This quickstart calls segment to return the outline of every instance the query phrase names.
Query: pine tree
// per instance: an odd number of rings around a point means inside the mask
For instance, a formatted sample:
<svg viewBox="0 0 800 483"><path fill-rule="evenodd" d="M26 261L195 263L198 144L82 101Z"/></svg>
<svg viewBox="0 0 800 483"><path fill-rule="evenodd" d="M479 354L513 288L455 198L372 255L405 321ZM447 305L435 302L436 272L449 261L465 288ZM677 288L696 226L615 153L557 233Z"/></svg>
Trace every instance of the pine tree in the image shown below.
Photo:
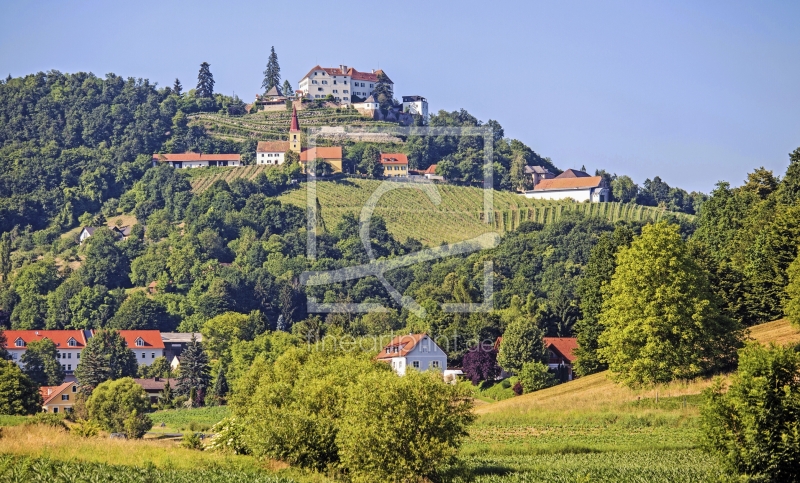
<svg viewBox="0 0 800 483"><path fill-rule="evenodd" d="M182 94L182 86L180 81L177 77L172 88L173 93L174 93L179 96Z"/></svg>
<svg viewBox="0 0 800 483"><path fill-rule="evenodd" d="M136 377L138 367L135 355L127 346L124 340L117 331L105 330L99 330L90 338L81 354L81 359L75 371L79 383L85 392L90 392L101 383L110 380L114 380L125 377Z"/></svg>
<svg viewBox="0 0 800 483"><path fill-rule="evenodd" d="M215 80L214 82L213 76L210 70L210 64L206 62L202 62L198 75L198 81L195 95L199 98L213 98Z"/></svg>
<svg viewBox="0 0 800 483"><path fill-rule="evenodd" d="M229 391L229 388L225 372L225 366L221 366L214 385L213 391L214 395L218 402L224 402Z"/></svg>
<svg viewBox="0 0 800 483"><path fill-rule="evenodd" d="M281 77L279 64L277 55L273 46L269 57L267 66L264 72L264 79L262 83L262 88L264 88L266 92L274 86L279 86Z"/></svg>
<svg viewBox="0 0 800 483"><path fill-rule="evenodd" d="M292 86L289 80L285 80L282 87L283 95L287 97L291 97L295 94L294 93Z"/></svg>
<svg viewBox="0 0 800 483"><path fill-rule="evenodd" d="M192 405L198 405L202 401L210 382L208 362L207 356L193 334L190 342L188 346L183 352L181 356L180 369L180 373L177 390L178 394L191 396L194 389L196 398L191 401Z"/></svg>

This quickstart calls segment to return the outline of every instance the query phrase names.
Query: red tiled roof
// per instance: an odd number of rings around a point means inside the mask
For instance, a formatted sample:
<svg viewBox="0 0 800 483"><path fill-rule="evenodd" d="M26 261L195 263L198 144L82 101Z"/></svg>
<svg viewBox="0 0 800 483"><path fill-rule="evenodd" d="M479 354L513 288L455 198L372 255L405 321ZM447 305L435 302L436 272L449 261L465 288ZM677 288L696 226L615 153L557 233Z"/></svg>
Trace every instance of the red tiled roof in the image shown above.
<svg viewBox="0 0 800 483"><path fill-rule="evenodd" d="M319 147L303 150L300 154L300 162L307 162L314 159L342 159L342 148L338 145L333 147Z"/></svg>
<svg viewBox="0 0 800 483"><path fill-rule="evenodd" d="M43 386L39 389L43 399L43 405L48 404L52 400L60 393L64 390L76 383L74 382L66 382L58 386Z"/></svg>
<svg viewBox="0 0 800 483"><path fill-rule="evenodd" d="M578 346L577 340L576 338L560 337L544 337L543 339L545 344L548 349L554 349L571 363L575 361L576 357L574 353Z"/></svg>
<svg viewBox="0 0 800 483"><path fill-rule="evenodd" d="M571 178L590 177L590 175L582 171L578 170L571 169L567 169L567 170L555 177L556 179Z"/></svg>
<svg viewBox="0 0 800 483"><path fill-rule="evenodd" d="M339 67L332 67L328 68L317 65L310 70L303 78L304 79L310 77L314 71L325 71L328 76L349 76L354 80L372 82L376 83L378 80L378 75L382 72L385 76L385 72L380 69L375 71L374 73L370 72L361 72L351 67L344 72ZM387 82L393 85L393 82L386 75Z"/></svg>
<svg viewBox="0 0 800 483"><path fill-rule="evenodd" d="M259 141L257 147L257 152L285 152L289 150L289 141Z"/></svg>
<svg viewBox="0 0 800 483"><path fill-rule="evenodd" d="M128 348L133 349L155 349L159 348L163 349L165 347L159 330L118 330L119 335L126 341ZM138 338L142 339L145 345L141 346L136 346L136 341ZM92 334L94 335L95 330L92 330Z"/></svg>
<svg viewBox="0 0 800 483"><path fill-rule="evenodd" d="M377 355L377 359L390 359L396 357L403 357L409 353L418 343L428 337L427 334L421 333L423 334L409 334L393 338L391 342L385 346L381 352ZM396 352L392 351L395 347L399 350ZM390 350L389 354L386 350Z"/></svg>
<svg viewBox="0 0 800 483"><path fill-rule="evenodd" d="M170 161L182 161L240 161L242 155L236 154L213 154L191 153L183 153L181 154L153 154L152 159L159 162Z"/></svg>
<svg viewBox="0 0 800 483"><path fill-rule="evenodd" d="M572 189L589 188L594 188L599 187L603 179L601 176L594 176L592 177L585 177L559 178L545 179L541 181L534 187L534 191L547 190Z"/></svg>
<svg viewBox="0 0 800 483"><path fill-rule="evenodd" d="M9 349L23 349L15 346L15 341L20 338L24 341L26 346L31 342L41 340L46 338L50 340L60 349L83 349L86 344L86 340L83 331L79 330L5 330L6 341L5 347ZM69 339L72 338L76 341L76 346L69 346Z"/></svg>
<svg viewBox="0 0 800 483"><path fill-rule="evenodd" d="M408 164L408 160L406 155L401 153L383 153L380 160L382 164Z"/></svg>
<svg viewBox="0 0 800 483"><path fill-rule="evenodd" d="M167 380L166 378L149 378L145 379L139 378L135 378L134 381L142 387L146 391L162 391L165 387ZM173 378L168 379L171 390L177 387L177 380Z"/></svg>
<svg viewBox="0 0 800 483"><path fill-rule="evenodd" d="M437 165L435 164L431 164L427 169L423 171L423 174L435 174L436 169Z"/></svg>

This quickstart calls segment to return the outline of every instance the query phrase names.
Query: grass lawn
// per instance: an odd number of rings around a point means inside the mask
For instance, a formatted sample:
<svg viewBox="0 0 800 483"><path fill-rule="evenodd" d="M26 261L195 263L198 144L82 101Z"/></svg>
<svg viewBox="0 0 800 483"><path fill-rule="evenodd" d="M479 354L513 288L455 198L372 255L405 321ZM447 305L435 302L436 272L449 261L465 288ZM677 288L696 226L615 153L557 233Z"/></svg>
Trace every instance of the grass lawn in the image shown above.
<svg viewBox="0 0 800 483"><path fill-rule="evenodd" d="M217 406L215 407L209 407L189 409L178 409L158 411L150 414L154 424L151 432L181 433L185 431L191 431L208 432L210 427L231 414L227 406ZM161 427L162 422L165 426Z"/></svg>

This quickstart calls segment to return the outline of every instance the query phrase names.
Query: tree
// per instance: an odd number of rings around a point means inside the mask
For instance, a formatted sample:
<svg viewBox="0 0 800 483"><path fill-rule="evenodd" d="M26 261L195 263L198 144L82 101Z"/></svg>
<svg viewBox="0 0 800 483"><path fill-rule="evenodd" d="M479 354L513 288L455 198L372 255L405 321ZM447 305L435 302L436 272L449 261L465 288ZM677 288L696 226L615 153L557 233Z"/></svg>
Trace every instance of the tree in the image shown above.
<svg viewBox="0 0 800 483"><path fill-rule="evenodd" d="M787 272L789 282L785 288L786 296L784 303L784 311L786 316L793 325L800 328L800 252L797 257L790 265Z"/></svg>
<svg viewBox="0 0 800 483"><path fill-rule="evenodd" d="M170 381L168 378L165 381L164 387L161 393L159 404L159 408L163 409L172 407L173 399L172 391Z"/></svg>
<svg viewBox="0 0 800 483"><path fill-rule="evenodd" d="M200 406L204 398L210 381L210 377L207 357L201 345L193 334L189 344L185 350L181 353L180 368L180 372L177 390L178 394L189 396L194 389L196 397L189 402L193 406Z"/></svg>
<svg viewBox="0 0 800 483"><path fill-rule="evenodd" d="M469 349L463 358L463 369L468 378L470 379L473 385L477 385L481 380L486 381L495 379L500 374L500 369L497 363L497 351L493 348L487 348L479 345Z"/></svg>
<svg viewBox="0 0 800 483"><path fill-rule="evenodd" d="M10 233L6 232L0 238L0 275L5 283L8 279L8 276L11 271L12 266L11 257L11 238Z"/></svg>
<svg viewBox="0 0 800 483"><path fill-rule="evenodd" d="M743 336L741 328L737 322L722 314L718 297L711 289L707 275L691 256L678 231L678 226L662 222L643 227L642 235L634 239L629 247L621 249L617 258L618 264L609 287L608 298L604 301L599 320L606 330L599 337L599 354L608 364L616 379L630 386L667 382L677 379L687 379L732 365Z"/></svg>
<svg viewBox="0 0 800 483"><path fill-rule="evenodd" d="M100 285L110 288L116 288L127 285L129 281L127 275L130 265L128 260L121 248L117 245L117 241L110 229L104 227L96 230L87 242L85 258L79 272L84 283L89 286Z"/></svg>
<svg viewBox="0 0 800 483"><path fill-rule="evenodd" d="M519 372L519 381L524 389L528 393L547 388L557 384L557 379L549 370L547 365L538 361L532 361L524 364Z"/></svg>
<svg viewBox="0 0 800 483"><path fill-rule="evenodd" d="M294 92L291 84L289 80L285 80L282 86L283 95L287 97L291 97L294 96Z"/></svg>
<svg viewBox="0 0 800 483"><path fill-rule="evenodd" d="M264 75L262 86L265 90L265 92L270 90L273 86L279 86L281 77L280 72L280 68L277 55L273 46L272 45L268 61Z"/></svg>
<svg viewBox="0 0 800 483"><path fill-rule="evenodd" d="M739 367L726 392L720 380L705 393L705 403L701 411L702 446L708 451L716 455L726 467L755 481L776 482L798 481L800 477L800 354L791 348L773 346L767 349L757 344L750 344L739 352Z"/></svg>
<svg viewBox="0 0 800 483"><path fill-rule="evenodd" d="M159 330L165 332L173 331L177 325L176 321L168 314L165 307L157 301L150 298L143 292L135 292L122 303L118 311L109 322L109 327L114 329L125 330Z"/></svg>
<svg viewBox="0 0 800 483"><path fill-rule="evenodd" d="M359 165L359 171L375 179L380 179L383 175L383 167L380 161L381 152L377 147L370 145L364 149Z"/></svg>
<svg viewBox="0 0 800 483"><path fill-rule="evenodd" d="M58 359L58 352L55 344L49 338L36 341L30 341L20 359L23 366L23 371L32 381L41 386L59 386L63 381L65 376L63 368Z"/></svg>
<svg viewBox="0 0 800 483"><path fill-rule="evenodd" d="M148 396L142 387L129 377L119 379L102 383L96 387L86 402L86 406L91 420L97 423L105 430L111 432L124 432L133 438L141 438L146 431L152 427L152 421L146 413L149 409Z"/></svg>
<svg viewBox="0 0 800 483"><path fill-rule="evenodd" d="M180 80L176 78L173 85L172 90L173 93L179 96L181 96L182 92L182 86Z"/></svg>
<svg viewBox="0 0 800 483"><path fill-rule="evenodd" d="M140 378L167 378L170 376L171 368L169 363L163 355L152 360L151 365L140 364L137 371Z"/></svg>
<svg viewBox="0 0 800 483"><path fill-rule="evenodd" d="M1 325L0 328L0 361L7 360L13 360L11 355L6 348L7 340L5 333Z"/></svg>
<svg viewBox="0 0 800 483"><path fill-rule="evenodd" d="M137 363L135 355L127 346L123 338L116 331L106 330L98 330L88 341L85 348L81 353L81 359L75 371L76 377L84 392L91 392L100 384L106 381L119 379L125 377L134 377L137 373Z"/></svg>
<svg viewBox="0 0 800 483"><path fill-rule="evenodd" d="M14 361L0 360L0 414L11 415L23 415L34 414L40 412L43 403L43 399L35 382L25 375Z"/></svg>
<svg viewBox="0 0 800 483"><path fill-rule="evenodd" d="M394 106L393 92L392 85L388 77L383 71L378 71L377 80L373 93L373 95L379 104L381 109L385 110Z"/></svg>
<svg viewBox="0 0 800 483"><path fill-rule="evenodd" d="M214 383L213 392L214 396L219 403L224 403L227 397L229 390L226 374L226 369L224 363L220 368Z"/></svg>
<svg viewBox="0 0 800 483"><path fill-rule="evenodd" d="M521 315L513 319L508 325L503 335L498 354L497 361L504 370L511 371L519 371L526 362L543 361L546 352L542 332L534 318Z"/></svg>
<svg viewBox="0 0 800 483"><path fill-rule="evenodd" d="M259 331L257 326L258 319L247 315L235 312L227 312L210 319L206 322L201 329L203 336L203 347L210 355L212 359L219 359L223 353L227 351L232 343L242 340L252 340Z"/></svg>
<svg viewBox="0 0 800 483"><path fill-rule="evenodd" d="M635 200L639 192L639 188L628 175L624 175L618 177L611 182L612 194L616 200L627 203Z"/></svg>
<svg viewBox="0 0 800 483"><path fill-rule="evenodd" d="M213 98L214 92L214 86L215 82L212 74L210 70L210 64L206 62L202 62L198 75L198 81L195 93L196 97L201 98Z"/></svg>

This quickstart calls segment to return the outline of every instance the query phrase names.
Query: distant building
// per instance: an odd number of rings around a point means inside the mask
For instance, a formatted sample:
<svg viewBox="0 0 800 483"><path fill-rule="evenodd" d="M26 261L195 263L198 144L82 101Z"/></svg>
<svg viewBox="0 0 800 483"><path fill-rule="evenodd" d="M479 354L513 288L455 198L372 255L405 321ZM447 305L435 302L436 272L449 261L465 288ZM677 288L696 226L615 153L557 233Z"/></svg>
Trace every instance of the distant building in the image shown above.
<svg viewBox="0 0 800 483"><path fill-rule="evenodd" d="M524 173L530 176L534 187L541 181L545 179L550 179L555 178L556 175L548 170L547 168L540 166L527 166L527 164L524 168Z"/></svg>
<svg viewBox="0 0 800 483"><path fill-rule="evenodd" d="M377 360L389 363L398 375L405 375L408 368L420 371L430 370L443 371L447 370L447 354L426 334L409 334L393 338L391 342L385 346L377 356Z"/></svg>
<svg viewBox="0 0 800 483"><path fill-rule="evenodd" d="M339 146L306 148L302 147L302 132L300 128L296 110L297 109L293 109L289 133L289 150L299 153L300 163L304 173L309 162L315 160L324 162L330 165L332 173L339 173L343 171L343 159L342 148Z"/></svg>
<svg viewBox="0 0 800 483"><path fill-rule="evenodd" d="M191 153L184 153L180 154L153 154L152 159L152 165L156 166L163 163L177 169L197 168L221 166L227 166L236 167L241 166L241 155L237 154L213 154Z"/></svg>
<svg viewBox="0 0 800 483"><path fill-rule="evenodd" d="M355 109L361 114L375 118L380 117L379 110L380 112L380 106L378 102L372 94L363 101L361 102L356 102L352 104Z"/></svg>
<svg viewBox="0 0 800 483"><path fill-rule="evenodd" d="M174 357L179 357L188 346L190 344L193 334L198 342L202 342L203 338L201 333L189 333L167 332L162 332L161 336L164 346L164 355L170 363Z"/></svg>
<svg viewBox="0 0 800 483"><path fill-rule="evenodd" d="M127 240L130 235L132 230L132 226L121 226L117 227L118 226L108 226L108 228L117 239ZM79 235L79 243L83 244L82 243L93 235L97 229L103 227L83 227Z"/></svg>
<svg viewBox="0 0 800 483"><path fill-rule="evenodd" d="M285 159L285 154L290 148L290 141L259 141L257 146L256 159L256 164L261 165L280 165L284 163Z"/></svg>
<svg viewBox="0 0 800 483"><path fill-rule="evenodd" d="M97 228L95 227L83 227L79 235L79 241L81 244L86 240L92 236Z"/></svg>
<svg viewBox="0 0 800 483"><path fill-rule="evenodd" d="M609 188L602 176L593 176L578 170L568 169L563 173L551 179L544 178L534 185L534 189L523 192L524 197L536 199L549 199L553 200L570 199L580 202L588 201L593 202L607 202L610 198Z"/></svg>
<svg viewBox="0 0 800 483"><path fill-rule="evenodd" d="M380 157L380 161L384 169L383 174L384 177L389 177L408 176L408 160L406 155L402 153L382 153Z"/></svg>
<svg viewBox="0 0 800 483"><path fill-rule="evenodd" d="M150 366L156 358L164 356L164 343L162 339L161 334L158 330L119 330L118 333L125 340L127 347L135 354L137 364ZM94 331L90 332L94 335Z"/></svg>
<svg viewBox="0 0 800 483"><path fill-rule="evenodd" d="M147 394L151 404L157 404L166 385L169 384L171 390L177 389L177 380L173 378L168 379L159 377L153 378L135 378L134 382L141 386Z"/></svg>
<svg viewBox="0 0 800 483"><path fill-rule="evenodd" d="M39 388L43 399L43 412L54 413L71 413L73 408L78 391L78 387L76 382L66 382L58 386L43 386Z"/></svg>
<svg viewBox="0 0 800 483"><path fill-rule="evenodd" d="M274 111L286 110L286 102L288 98L286 97L278 86L274 86L263 95L258 95L257 93L253 106L253 110Z"/></svg>
<svg viewBox="0 0 800 483"><path fill-rule="evenodd" d="M572 380L574 375L572 368L576 358L574 352L578 347L577 339L565 337L543 337L544 343L547 349L548 363L549 369L557 373L562 370L566 376L566 380Z"/></svg>
<svg viewBox="0 0 800 483"><path fill-rule="evenodd" d="M55 344L57 351L57 357L67 375L72 375L80 360L80 353L85 347L88 339L87 332L80 330L5 330L6 342L5 347L11 355L13 361L22 368L21 358L30 342L48 339Z"/></svg>
<svg viewBox="0 0 800 483"><path fill-rule="evenodd" d="M297 94L310 99L323 99L330 95L336 101L342 104L351 104L353 95L361 99L365 99L373 94L378 81L378 75L384 71L361 72L351 67L344 65L338 67L324 68L318 65L310 70L300 81ZM393 89L393 82L386 77L388 85Z"/></svg>
<svg viewBox="0 0 800 483"><path fill-rule="evenodd" d="M403 106L403 111L415 115L420 115L423 119L427 120L428 116L428 102L424 97L414 95L414 96L402 96Z"/></svg>

